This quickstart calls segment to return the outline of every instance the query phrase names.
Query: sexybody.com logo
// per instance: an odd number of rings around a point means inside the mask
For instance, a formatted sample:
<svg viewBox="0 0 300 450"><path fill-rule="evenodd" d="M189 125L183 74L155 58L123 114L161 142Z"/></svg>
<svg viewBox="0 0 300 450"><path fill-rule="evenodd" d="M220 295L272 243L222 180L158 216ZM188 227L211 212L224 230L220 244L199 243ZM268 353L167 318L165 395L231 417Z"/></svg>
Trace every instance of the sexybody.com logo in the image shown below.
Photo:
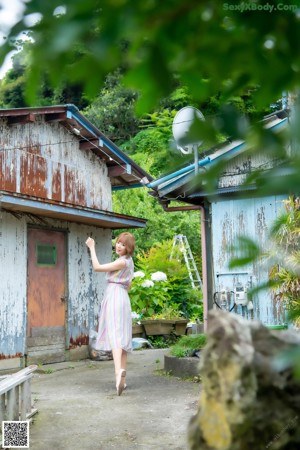
<svg viewBox="0 0 300 450"><path fill-rule="evenodd" d="M242 13L246 11L261 11L273 13L271 12L275 11L283 12L286 11L296 11L299 7L296 5L291 5L283 3L279 3L276 5L268 3L264 4L259 4L252 2L242 2L238 4L224 3L222 8L226 11L239 11Z"/></svg>

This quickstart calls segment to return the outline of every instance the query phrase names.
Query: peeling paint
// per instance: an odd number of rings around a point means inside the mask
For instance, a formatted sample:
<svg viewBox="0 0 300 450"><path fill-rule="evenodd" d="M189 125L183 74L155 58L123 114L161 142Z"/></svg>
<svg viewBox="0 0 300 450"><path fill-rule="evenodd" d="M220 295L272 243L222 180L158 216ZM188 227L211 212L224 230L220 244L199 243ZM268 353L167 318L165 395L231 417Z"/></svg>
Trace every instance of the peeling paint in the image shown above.
<svg viewBox="0 0 300 450"><path fill-rule="evenodd" d="M212 240L214 276L214 292L219 292L223 289L229 292L234 290L235 286L239 283L248 288L257 286L268 281L269 273L269 268L260 260L239 268L229 270L229 263L232 256L230 248L238 236L243 235L252 239L260 245L266 250L269 244L268 239L268 231L273 221L277 216L280 209L279 205L285 197L281 197L270 197L261 199L257 198L226 200L213 202L211 207L212 217ZM282 303L277 300L272 292L263 290L256 294L253 299L254 310L248 312L246 307L238 306L236 312L244 317L257 319L267 324L276 324L285 322L286 318Z"/></svg>
<svg viewBox="0 0 300 450"><path fill-rule="evenodd" d="M14 355L4 355L2 352L0 355L0 360L4 360L8 359L19 358L23 357L23 354L21 353L17 353Z"/></svg>
<svg viewBox="0 0 300 450"><path fill-rule="evenodd" d="M74 338L72 336L70 339L69 349L73 349L77 347L79 347L83 345L88 345L89 343L89 336L85 335L81 335Z"/></svg>

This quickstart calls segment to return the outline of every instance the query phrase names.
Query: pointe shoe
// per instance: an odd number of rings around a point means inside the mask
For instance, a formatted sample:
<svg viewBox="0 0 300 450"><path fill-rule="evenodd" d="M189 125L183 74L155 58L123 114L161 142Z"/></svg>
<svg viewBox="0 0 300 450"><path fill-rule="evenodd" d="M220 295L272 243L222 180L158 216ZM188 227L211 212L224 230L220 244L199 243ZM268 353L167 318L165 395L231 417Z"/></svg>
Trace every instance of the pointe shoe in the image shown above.
<svg viewBox="0 0 300 450"><path fill-rule="evenodd" d="M120 396L125 388L125 386L128 387L125 384L126 371L125 369L121 369L119 374L117 383L116 387L117 391L117 395Z"/></svg>

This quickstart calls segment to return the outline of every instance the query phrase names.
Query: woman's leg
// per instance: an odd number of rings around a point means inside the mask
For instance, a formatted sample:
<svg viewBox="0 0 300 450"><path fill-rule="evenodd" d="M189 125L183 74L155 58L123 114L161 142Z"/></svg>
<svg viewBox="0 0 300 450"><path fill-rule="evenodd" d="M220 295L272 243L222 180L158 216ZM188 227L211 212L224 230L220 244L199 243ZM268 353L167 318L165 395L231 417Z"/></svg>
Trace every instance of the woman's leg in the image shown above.
<svg viewBox="0 0 300 450"><path fill-rule="evenodd" d="M122 349L112 349L113 358L114 362L115 372L116 377L117 377L119 373L122 368Z"/></svg>
<svg viewBox="0 0 300 450"><path fill-rule="evenodd" d="M122 349L112 349L115 370L116 382L116 387L118 395L121 395L123 390L124 390L125 384L126 370L127 356L127 352Z"/></svg>
<svg viewBox="0 0 300 450"><path fill-rule="evenodd" d="M121 361L121 368L126 370L127 362L127 352L124 350L122 350Z"/></svg>

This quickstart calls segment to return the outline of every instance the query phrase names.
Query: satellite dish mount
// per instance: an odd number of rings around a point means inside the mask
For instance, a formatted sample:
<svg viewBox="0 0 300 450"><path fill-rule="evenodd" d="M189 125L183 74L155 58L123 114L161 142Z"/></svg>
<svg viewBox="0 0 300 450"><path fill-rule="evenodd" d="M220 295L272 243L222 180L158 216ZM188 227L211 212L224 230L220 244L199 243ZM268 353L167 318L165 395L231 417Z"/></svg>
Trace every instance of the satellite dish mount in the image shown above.
<svg viewBox="0 0 300 450"><path fill-rule="evenodd" d="M205 120L203 114L197 109L191 106L187 106L178 111L174 118L172 128L173 136L176 142L177 148L185 155L194 153L195 173L196 175L199 171L198 162L198 148L202 143L203 141L200 135L200 131L198 125L197 127L197 122Z"/></svg>

